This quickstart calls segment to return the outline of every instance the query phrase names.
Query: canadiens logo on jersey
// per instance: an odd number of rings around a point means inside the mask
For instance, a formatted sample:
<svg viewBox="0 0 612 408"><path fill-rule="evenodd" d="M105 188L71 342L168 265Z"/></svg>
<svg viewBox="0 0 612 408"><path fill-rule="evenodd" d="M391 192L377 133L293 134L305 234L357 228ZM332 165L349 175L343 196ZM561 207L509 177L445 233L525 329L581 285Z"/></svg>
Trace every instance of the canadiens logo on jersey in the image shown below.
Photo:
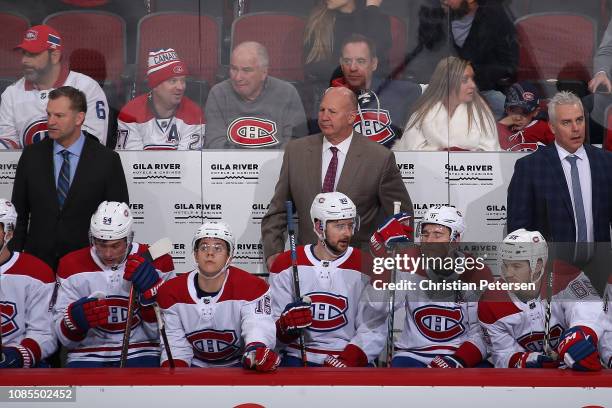
<svg viewBox="0 0 612 408"><path fill-rule="evenodd" d="M320 332L332 331L345 326L348 322L346 315L348 308L348 301L347 297L324 292L313 292L306 295L310 297L312 302L311 309L312 307L313 320L312 324L309 328L309 330Z"/></svg>
<svg viewBox="0 0 612 408"><path fill-rule="evenodd" d="M15 320L17 313L17 309L15 303L6 301L4 302L0 302L0 320L1 324L0 326L2 335L7 336L19 330L19 328Z"/></svg>
<svg viewBox="0 0 612 408"><path fill-rule="evenodd" d="M233 330L226 330L224 331L208 329L190 333L185 336L192 346L196 357L204 361L214 362L218 362L230 359L240 348L238 342L238 337Z"/></svg>
<svg viewBox="0 0 612 408"><path fill-rule="evenodd" d="M545 336L543 331L539 331L537 332L531 332L524 335L518 338L517 341L525 350L533 352L538 352L543 351L544 347L544 338ZM553 326L550 330L550 344L552 348L556 348L564 330L559 324Z"/></svg>
<svg viewBox="0 0 612 408"><path fill-rule="evenodd" d="M34 122L27 126L23 134L22 141L22 146L24 147L41 141L48 137L48 127L46 119L42 119Z"/></svg>
<svg viewBox="0 0 612 408"><path fill-rule="evenodd" d="M462 322L464 317L462 309L458 307L448 307L432 305L416 308L413 313L413 318L419 332L424 336L430 340L439 342L443 342L451 340L465 333L466 329Z"/></svg>
<svg viewBox="0 0 612 408"><path fill-rule="evenodd" d="M358 132L369 138L373 141L378 143L383 144L395 137L395 133L391 127L391 118L388 110L367 109L363 109L356 117L353 128Z"/></svg>
<svg viewBox="0 0 612 408"><path fill-rule="evenodd" d="M229 141L244 147L251 147L256 148L278 144L279 142L276 136L277 132L277 128L276 123L270 120L262 119L254 117L242 117L234 120L229 126L227 132L227 136Z"/></svg>
<svg viewBox="0 0 612 408"><path fill-rule="evenodd" d="M110 333L124 333L127 319L128 301L128 297L116 296L110 296L106 298L109 309L108 323L97 327L102 331ZM136 308L132 322L132 330L142 322L138 312Z"/></svg>

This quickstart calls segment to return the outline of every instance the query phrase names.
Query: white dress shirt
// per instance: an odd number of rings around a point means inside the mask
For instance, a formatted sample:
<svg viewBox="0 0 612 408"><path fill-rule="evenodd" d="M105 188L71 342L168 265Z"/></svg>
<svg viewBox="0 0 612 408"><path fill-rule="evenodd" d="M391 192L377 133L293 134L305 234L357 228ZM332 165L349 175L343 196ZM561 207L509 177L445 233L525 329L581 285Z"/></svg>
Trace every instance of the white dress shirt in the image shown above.
<svg viewBox="0 0 612 408"><path fill-rule="evenodd" d="M327 170L333 156L330 147L335 146L338 150L337 154L338 160L338 164L334 184L334 191L336 191L337 186L344 164L349 148L353 136L353 132L351 132L350 136L339 144L335 145L332 144L324 137L322 149L322 163L321 182L321 186L323 185Z"/></svg>

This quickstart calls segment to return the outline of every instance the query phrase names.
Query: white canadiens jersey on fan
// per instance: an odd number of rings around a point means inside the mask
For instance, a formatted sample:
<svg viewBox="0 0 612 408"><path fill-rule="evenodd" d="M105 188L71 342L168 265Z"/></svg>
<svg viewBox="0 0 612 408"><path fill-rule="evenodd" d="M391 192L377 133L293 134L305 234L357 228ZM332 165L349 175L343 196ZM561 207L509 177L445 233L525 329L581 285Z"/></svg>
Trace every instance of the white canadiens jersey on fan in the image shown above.
<svg viewBox="0 0 612 408"><path fill-rule="evenodd" d="M198 297L195 285L197 270L183 274L168 282L161 288L157 299L163 314L168 339L173 359L183 361L187 366L206 367L215 367L234 366L238 364L247 344L260 342L272 349L275 345L275 326L271 316L271 302L268 284L261 279L241 269L230 266L220 291L214 296ZM162 363L167 360L165 349L162 349Z"/></svg>
<svg viewBox="0 0 612 408"><path fill-rule="evenodd" d="M297 247L297 261L301 294L310 298L312 302L313 323L305 332L305 337L308 362L323 364L327 354L338 355L350 343L360 348L367 355L369 363L373 361L383 349L386 338L386 318L380 318L380 312L372 308L365 300L366 289L370 286L368 277L360 271L362 266L361 252L357 249L350 247L343 256L333 261L322 261L316 258L312 252L312 245ZM273 314L275 321L279 318L286 305L294 301L292 265L290 251L279 255L271 269L269 278L273 301ZM296 342L287 345L287 354L301 359L299 347Z"/></svg>
<svg viewBox="0 0 612 408"><path fill-rule="evenodd" d="M162 119L156 118L152 110L149 95L144 94L131 101L121 110L118 120L118 149L133 150L201 150L203 142L203 136L205 132L204 116L200 107L187 97L183 97L174 117Z"/></svg>
<svg viewBox="0 0 612 408"><path fill-rule="evenodd" d="M428 365L437 355L454 355L461 346L461 351L457 354L468 367L480 362L488 354L478 321L477 312L479 293L453 290L442 291L434 290L422 290L419 285L422 281L438 282L442 280L432 272L419 269L416 273L398 272L398 281L414 282L414 290L396 291L395 300L395 310L404 307L406 314L402 331L395 343L395 357L410 357ZM482 280L493 281L489 268L480 269L467 270L459 276L461 282L478 284ZM412 255L420 256L420 252Z"/></svg>
<svg viewBox="0 0 612 408"><path fill-rule="evenodd" d="M514 367L518 354L524 352L542 352L544 344L544 333L547 304L546 297L546 287L543 276L541 292L538 298L525 303L518 299L514 293L499 291L486 291L479 304L478 314L491 354L492 361L497 368ZM569 328L576 326L585 326L594 331L600 341L602 339L604 319L602 301L584 273L568 266L555 267L550 325L550 340L551 348L555 349L563 332Z"/></svg>
<svg viewBox="0 0 612 408"><path fill-rule="evenodd" d="M42 140L48 136L47 118L46 109L48 101L48 94L52 89L40 91L34 88L30 82L22 78L2 92L0 108L0 148L19 149ZM108 106L106 97L98 83L89 77L78 72L62 70L59 78L54 87L71 86L81 90L87 98L87 113L82 129L97 138L102 144L106 144L108 123Z"/></svg>
<svg viewBox="0 0 612 408"><path fill-rule="evenodd" d="M120 360L122 340L126 322L129 294L131 283L123 279L125 262L115 269L104 266L95 253L93 248L88 247L70 253L61 259L58 269L58 279L60 286L54 310L54 329L61 342L68 350L68 361L115 362ZM109 310L108 323L97 328L90 329L84 339L76 339L71 337L70 333L64 332L62 322L66 308L72 303L84 297L94 296L97 292L105 295ZM128 359L144 356L159 356L159 337L156 317L152 306L145 307L137 306L132 324ZM171 268L172 263L169 255L165 255L156 260L155 266L162 263L167 266L157 272L162 279L172 278L173 272ZM143 253L149 248L143 244L133 243L130 254Z"/></svg>
<svg viewBox="0 0 612 408"><path fill-rule="evenodd" d="M16 345L20 344L30 350L33 366L56 351L56 339L52 331L52 315L49 309L55 283L55 278L52 270L40 260L28 254L15 252L4 264L0 265L0 299L2 342L4 346Z"/></svg>

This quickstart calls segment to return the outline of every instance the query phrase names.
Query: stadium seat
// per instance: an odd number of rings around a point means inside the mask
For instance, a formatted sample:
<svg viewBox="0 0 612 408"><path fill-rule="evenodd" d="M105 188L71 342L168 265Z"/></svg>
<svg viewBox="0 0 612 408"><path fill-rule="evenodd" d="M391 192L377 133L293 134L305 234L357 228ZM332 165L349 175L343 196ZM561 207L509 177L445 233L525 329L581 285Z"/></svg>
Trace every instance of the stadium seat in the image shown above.
<svg viewBox="0 0 612 408"><path fill-rule="evenodd" d="M408 51L407 48L407 25L404 19L398 17L393 15L389 15L391 31L391 47L389 51L389 60L390 72L394 72L395 69L403 65L405 57Z"/></svg>
<svg viewBox="0 0 612 408"><path fill-rule="evenodd" d="M592 18L582 15L567 13L540 13L523 16L515 22L520 49L518 73L518 80L546 81L551 80L582 81L586 83L590 78L593 54L596 47L596 23Z"/></svg>
<svg viewBox="0 0 612 408"><path fill-rule="evenodd" d="M256 41L262 44L267 48L270 59L269 74L280 79L295 82L300 82L304 80L303 56L303 39L305 24L305 19L299 16L281 13L255 13L244 15L236 19L232 26L231 49L245 41Z"/></svg>
<svg viewBox="0 0 612 408"><path fill-rule="evenodd" d="M521 0L524 4L523 8L527 14L538 13L544 13L558 12L582 14L592 18L597 22L599 31L603 30L607 26L610 15L609 12L610 6L608 0Z"/></svg>
<svg viewBox="0 0 612 408"><path fill-rule="evenodd" d="M187 65L191 78L198 80L205 80L211 86L215 84L219 65L220 45L220 27L217 19L207 15L200 15L192 13L168 12L159 12L143 17L138 24L137 53L137 67L136 82L139 88L144 81L147 68L147 59L149 51L165 48L174 48L180 57Z"/></svg>
<svg viewBox="0 0 612 408"><path fill-rule="evenodd" d="M153 5L152 8L154 12L165 12L169 11L174 12L181 12L211 15L209 16L219 17L223 16L226 0L152 0Z"/></svg>
<svg viewBox="0 0 612 408"><path fill-rule="evenodd" d="M317 4L317 0L284 1L274 0L244 0L244 4L242 14L261 12L281 12L294 14L304 16L308 16L313 7Z"/></svg>
<svg viewBox="0 0 612 408"><path fill-rule="evenodd" d="M26 18L20 15L6 12L0 13L0 62L0 78L7 81L16 79L22 75L21 70L21 63L20 54L14 51L14 47L21 42L24 34L30 24Z"/></svg>

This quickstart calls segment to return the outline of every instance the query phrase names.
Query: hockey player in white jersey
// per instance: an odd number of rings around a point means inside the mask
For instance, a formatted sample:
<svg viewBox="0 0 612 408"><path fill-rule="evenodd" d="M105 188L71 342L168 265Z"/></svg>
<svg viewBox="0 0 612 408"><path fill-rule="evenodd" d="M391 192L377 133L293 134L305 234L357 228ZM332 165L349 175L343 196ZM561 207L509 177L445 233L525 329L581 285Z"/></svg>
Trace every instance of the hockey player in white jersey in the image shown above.
<svg viewBox="0 0 612 408"><path fill-rule="evenodd" d="M397 274L397 282L411 282L412 286L408 286L406 290L397 290L395 294L395 309L404 309L405 313L404 324L399 337L395 340L392 367L416 367L446 368L491 367L484 360L487 355L486 346L478 323L477 306L481 291L472 289L469 284L478 284L482 280L491 282L493 278L489 268L470 255L459 250L458 246L465 229L464 217L455 207L442 206L429 209L417 227L417 233L420 238L420 246L406 249L398 253L423 263L408 270L399 270Z"/></svg>
<svg viewBox="0 0 612 408"><path fill-rule="evenodd" d="M165 322L168 341L174 362L177 367L242 367L260 372L274 371L280 363L280 357L273 351L275 344L275 329L271 314L271 301L269 287L265 281L237 267L230 265L236 248L235 239L228 225L222 222L208 222L199 227L192 240L196 268L169 281L160 290L158 300ZM162 352L162 366L170 366L165 348Z"/></svg>
<svg viewBox="0 0 612 408"><path fill-rule="evenodd" d="M601 354L603 365L608 368L612 369L612 274L609 274L608 280L604 297L604 320L606 329L600 342L601 348Z"/></svg>
<svg viewBox="0 0 612 408"><path fill-rule="evenodd" d="M305 346L308 366L349 367L367 366L373 362L383 349L386 333L386 319L376 320L374 311L363 298L369 284L369 277L363 273L361 251L350 246L350 241L359 226L359 220L354 203L344 194L336 192L318 194L313 201L310 214L318 240L316 244L297 246L297 264L302 301L294 301L293 275L290 250L280 254L271 267L269 279L272 293L272 309L276 325L276 335L281 347L285 349L283 366L302 366L300 346L298 342L299 330L304 330Z"/></svg>
<svg viewBox="0 0 612 408"><path fill-rule="evenodd" d="M484 331L495 367L534 368L546 368L567 367L580 371L597 371L602 369L598 351L598 342L603 333L603 308L601 299L583 272L573 266L557 260L552 263L552 286L546 272L548 249L547 243L539 232L520 229L509 234L501 244L502 278L505 283L515 285L513 290L488 290L480 300L478 310L479 319ZM515 287L519 284L534 284L526 287ZM548 303L549 294L552 301Z"/></svg>
<svg viewBox="0 0 612 408"><path fill-rule="evenodd" d="M17 214L11 202L0 198L0 331L0 368L29 368L44 365L44 359L50 356L57 348L57 343L52 330L52 315L49 308L55 283L54 273L44 262L29 254L9 251L7 245L13 235Z"/></svg>
<svg viewBox="0 0 612 408"><path fill-rule="evenodd" d="M69 70L68 63L62 54L64 43L59 33L48 25L39 25L29 28L26 32L23 40L16 48L22 51L21 59L24 73L24 77L8 87L2 94L0 108L0 149L19 149L48 137L47 116L46 110L49 91L62 86L71 86L82 91L87 99L87 112L83 126L83 130L98 139L102 144L106 144L109 112L106 96L96 81L86 75Z"/></svg>
<svg viewBox="0 0 612 408"><path fill-rule="evenodd" d="M119 367L122 341L125 329L130 289L132 284L138 296L137 307L133 317L127 361L127 367L158 367L160 357L158 327L153 305L157 292L163 281L171 277L174 267L170 255L161 256L151 264L139 255L147 250L148 246L133 241L132 218L129 208L125 203L103 201L91 218L90 232L91 246L69 253L60 259L57 276L60 285L54 310L54 329L60 341L68 350L67 367Z"/></svg>
<svg viewBox="0 0 612 408"><path fill-rule="evenodd" d="M179 59L175 50L171 48L149 52L148 61L147 82L151 91L137 97L124 106L119 113L118 122L118 149L133 150L198 150L202 148L205 129L205 119L201 108L185 95L186 85L187 66Z"/></svg>

